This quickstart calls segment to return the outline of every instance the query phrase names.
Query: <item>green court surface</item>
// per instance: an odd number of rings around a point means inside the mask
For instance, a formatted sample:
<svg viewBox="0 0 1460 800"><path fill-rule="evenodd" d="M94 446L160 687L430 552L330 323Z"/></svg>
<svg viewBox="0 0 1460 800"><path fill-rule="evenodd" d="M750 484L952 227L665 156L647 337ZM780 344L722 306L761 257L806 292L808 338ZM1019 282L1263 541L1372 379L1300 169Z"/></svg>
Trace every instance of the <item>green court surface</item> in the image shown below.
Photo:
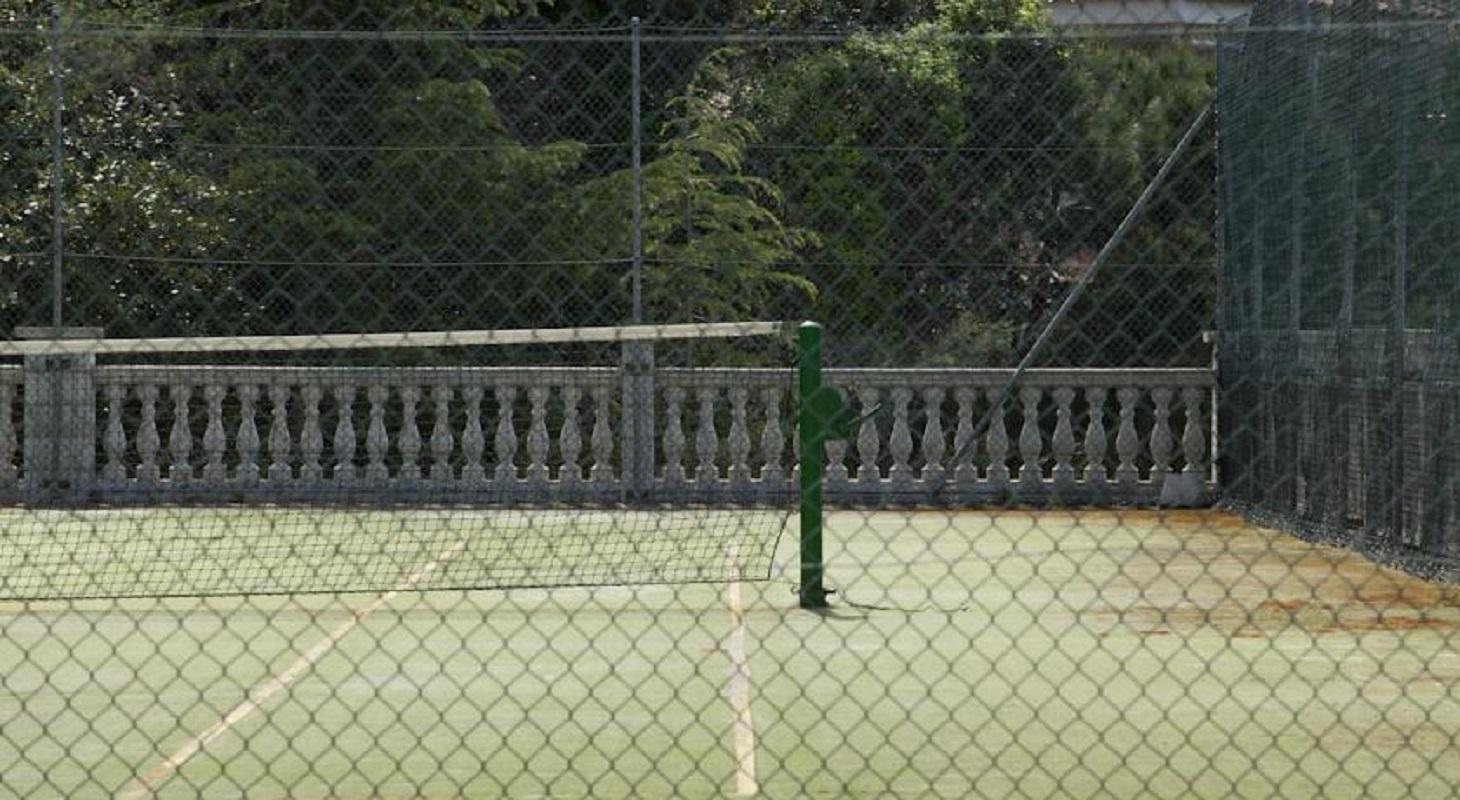
<svg viewBox="0 0 1460 800"><path fill-rule="evenodd" d="M793 536L782 536L771 580L729 584L379 593L7 603L0 612L0 794L192 797L721 796L758 790L763 796L1265 796L1447 794L1460 779L1453 743L1460 734L1460 657L1453 636L1460 619L1460 591L1426 584L1338 550L1305 543L1216 512L838 512L827 517L828 584L839 590L824 615L795 608Z"/></svg>

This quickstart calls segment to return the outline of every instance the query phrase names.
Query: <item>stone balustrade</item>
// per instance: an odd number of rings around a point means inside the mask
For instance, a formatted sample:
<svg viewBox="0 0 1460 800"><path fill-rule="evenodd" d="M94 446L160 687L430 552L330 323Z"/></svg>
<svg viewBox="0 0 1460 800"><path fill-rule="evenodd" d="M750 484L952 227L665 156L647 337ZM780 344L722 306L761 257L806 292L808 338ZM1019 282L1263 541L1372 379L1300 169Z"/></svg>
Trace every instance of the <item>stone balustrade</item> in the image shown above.
<svg viewBox="0 0 1460 800"><path fill-rule="evenodd" d="M174 493L179 496L296 499L490 501L611 500L621 492L614 434L619 407L620 372L612 368L493 368L100 367L97 376L101 468L94 493L104 496Z"/></svg>
<svg viewBox="0 0 1460 800"><path fill-rule="evenodd" d="M1210 465L1212 374L1205 369L1047 369L1026 371L998 414L987 414L993 403L998 402L1011 371L994 369L899 370L830 369L826 378L862 413L881 404L883 412L863 420L854 440L828 445L827 495L845 502L920 502L932 497L959 504L988 500L1098 504L1142 503L1157 500L1168 477L1183 474L1194 479L1203 498L1212 496L1214 478ZM987 415L990 421L981 431L977 426Z"/></svg>
<svg viewBox="0 0 1460 800"><path fill-rule="evenodd" d="M96 465L84 495L104 502L130 499L383 502L612 501L632 486L650 487L650 497L679 501L788 500L794 486L794 372L774 369L656 369L650 379L652 437L625 442L624 372L614 368L357 368L102 365L94 367ZM998 396L1010 373L992 369L831 369L826 376L860 414L873 409L851 439L829 444L826 492L830 502L852 504L1007 501L1113 504L1152 502L1170 475L1187 475L1210 497L1211 372L1204 369L1050 369L1029 371L985 431L973 430ZM24 495L28 478L17 431L25 412L22 370L7 365L0 373L0 493ZM652 475L625 475L646 465ZM625 448L646 448L630 459Z"/></svg>

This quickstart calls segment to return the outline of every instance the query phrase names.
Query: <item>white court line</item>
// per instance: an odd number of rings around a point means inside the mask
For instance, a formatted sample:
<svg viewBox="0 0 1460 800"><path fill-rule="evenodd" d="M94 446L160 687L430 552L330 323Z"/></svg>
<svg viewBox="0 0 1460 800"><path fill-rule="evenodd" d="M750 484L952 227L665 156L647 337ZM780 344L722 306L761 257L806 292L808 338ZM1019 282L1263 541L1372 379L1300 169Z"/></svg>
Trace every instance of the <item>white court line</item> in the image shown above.
<svg viewBox="0 0 1460 800"><path fill-rule="evenodd" d="M758 792L755 759L755 738L751 709L751 693L750 672L747 652L745 616L742 598L742 588L734 547L726 552L732 575L725 592L732 625L723 645L730 662L728 698L732 713L732 742L735 765L736 791L741 796L755 796Z"/></svg>
<svg viewBox="0 0 1460 800"><path fill-rule="evenodd" d="M227 713L217 722L187 742L172 754L135 779L117 796L117 800L138 800L155 791L185 763L234 726L257 711L274 696L285 689L305 673L369 615L388 603L401 592L409 590L463 550L467 540L462 540L406 578L401 584L382 595L366 607L353 613L351 617L306 651L286 669L253 688L246 699Z"/></svg>

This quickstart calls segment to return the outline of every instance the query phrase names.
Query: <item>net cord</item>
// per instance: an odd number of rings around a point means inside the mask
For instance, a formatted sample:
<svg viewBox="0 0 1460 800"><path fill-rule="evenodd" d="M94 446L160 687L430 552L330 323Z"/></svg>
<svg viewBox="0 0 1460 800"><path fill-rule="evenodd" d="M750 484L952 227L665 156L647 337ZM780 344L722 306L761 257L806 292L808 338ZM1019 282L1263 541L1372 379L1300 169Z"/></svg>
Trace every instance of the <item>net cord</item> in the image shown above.
<svg viewBox="0 0 1460 800"><path fill-rule="evenodd" d="M1168 154L1162 165L1143 190L1086 270L1079 277L1026 352L993 401L974 427L970 436L955 452L949 463L957 464L970 454L996 414L1000 413L1024 372L1030 368L1058 326L1063 320L1113 253L1144 213L1152 198L1174 168L1212 112L1212 103L1206 103ZM951 483L945 475L930 494L936 500Z"/></svg>
<svg viewBox="0 0 1460 800"><path fill-rule="evenodd" d="M82 354L202 353L369 349L389 347L422 347L588 343L637 342L706 338L730 338L777 335L785 328L782 322L754 321L727 323L700 323L562 328L370 333L218 337L41 339L0 342L0 356L36 356Z"/></svg>

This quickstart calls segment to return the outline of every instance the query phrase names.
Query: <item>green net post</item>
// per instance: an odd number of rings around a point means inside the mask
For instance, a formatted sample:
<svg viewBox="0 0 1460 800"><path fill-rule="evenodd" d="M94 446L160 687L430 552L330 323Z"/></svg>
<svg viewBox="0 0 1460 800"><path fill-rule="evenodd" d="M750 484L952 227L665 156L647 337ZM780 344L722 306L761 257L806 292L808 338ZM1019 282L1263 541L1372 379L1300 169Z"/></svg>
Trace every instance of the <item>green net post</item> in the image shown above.
<svg viewBox="0 0 1460 800"><path fill-rule="evenodd" d="M833 421L824 414L822 368L822 327L816 322L805 322L798 329L798 383L799 393L798 418L800 525L800 577L799 604L801 608L818 609L827 607L822 546L823 542L823 477L825 458L825 444Z"/></svg>

